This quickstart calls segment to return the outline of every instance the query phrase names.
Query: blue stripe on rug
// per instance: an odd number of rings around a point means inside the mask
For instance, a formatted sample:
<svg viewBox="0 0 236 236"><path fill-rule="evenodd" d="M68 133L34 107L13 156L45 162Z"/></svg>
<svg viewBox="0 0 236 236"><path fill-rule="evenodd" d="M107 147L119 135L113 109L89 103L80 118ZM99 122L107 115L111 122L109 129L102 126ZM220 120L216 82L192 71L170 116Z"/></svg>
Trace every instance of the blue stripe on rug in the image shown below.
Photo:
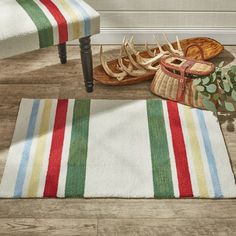
<svg viewBox="0 0 236 236"><path fill-rule="evenodd" d="M26 172L27 167L29 159L32 142L32 140L35 128L36 120L38 112L40 101L41 100L34 100L33 107L32 105L32 110L26 136L26 141L22 155L22 157L19 168L17 176L14 194L14 197L21 197L22 195L22 191L24 183Z"/></svg>
<svg viewBox="0 0 236 236"><path fill-rule="evenodd" d="M209 166L212 179L215 195L216 198L222 198L223 196L220 185L217 168L216 169L216 164L212 148L211 142L209 136L207 127L205 121L204 117L203 112L202 110L197 109L197 114L201 130L202 138L203 136L204 145L207 156L207 158Z"/></svg>

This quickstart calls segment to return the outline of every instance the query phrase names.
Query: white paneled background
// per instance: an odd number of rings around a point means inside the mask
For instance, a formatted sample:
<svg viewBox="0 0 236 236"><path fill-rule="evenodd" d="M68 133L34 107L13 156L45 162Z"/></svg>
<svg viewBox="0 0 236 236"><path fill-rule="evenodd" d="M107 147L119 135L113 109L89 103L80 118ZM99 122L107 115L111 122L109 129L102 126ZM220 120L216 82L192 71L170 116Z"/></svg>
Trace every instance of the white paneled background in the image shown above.
<svg viewBox="0 0 236 236"><path fill-rule="evenodd" d="M236 0L152 0L84 0L101 13L101 34L97 36L93 37L93 42L96 43L112 44L121 42L124 35L130 36L134 35L137 43L142 43L147 40L151 43L153 42L153 34L157 34L163 32L167 33L172 40L174 35L178 35L182 38L198 36L207 36L215 38L225 44L236 44Z"/></svg>

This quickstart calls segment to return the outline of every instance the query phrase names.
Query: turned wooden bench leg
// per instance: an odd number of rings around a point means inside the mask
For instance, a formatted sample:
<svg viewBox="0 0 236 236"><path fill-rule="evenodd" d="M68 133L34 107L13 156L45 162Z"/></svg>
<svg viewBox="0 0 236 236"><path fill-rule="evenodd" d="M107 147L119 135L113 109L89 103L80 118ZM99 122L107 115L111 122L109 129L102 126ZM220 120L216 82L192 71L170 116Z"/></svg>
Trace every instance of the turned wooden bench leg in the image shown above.
<svg viewBox="0 0 236 236"><path fill-rule="evenodd" d="M65 64L67 61L67 54L66 47L66 43L61 43L63 44L59 44L58 47L59 59L60 57L61 64Z"/></svg>
<svg viewBox="0 0 236 236"><path fill-rule="evenodd" d="M81 58L83 71L84 76L84 80L87 92L92 92L93 90L93 67L92 54L90 42L90 37L84 37L86 38L81 38L79 39L80 45Z"/></svg>

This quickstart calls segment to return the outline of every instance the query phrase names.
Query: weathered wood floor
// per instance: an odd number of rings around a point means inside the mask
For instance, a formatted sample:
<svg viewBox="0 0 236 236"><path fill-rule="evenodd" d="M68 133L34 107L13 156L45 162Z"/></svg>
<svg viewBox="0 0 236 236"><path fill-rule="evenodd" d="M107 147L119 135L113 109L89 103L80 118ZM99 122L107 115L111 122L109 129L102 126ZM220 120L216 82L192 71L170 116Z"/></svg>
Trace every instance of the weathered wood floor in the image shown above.
<svg viewBox="0 0 236 236"><path fill-rule="evenodd" d="M85 200L77 199L55 200L31 199L33 200L0 200L0 235L106 235L110 236L115 235L231 235L236 235L236 200L129 200L115 199ZM79 54L79 47L71 45L68 49L69 62L65 65L60 65L57 55L57 48L53 47L29 53L8 59L0 60L0 178L3 172L6 156L11 140L21 98L89 98L112 99L142 99L155 97L149 91L149 82L137 85L125 87L108 87L96 84L94 93L89 95L84 90ZM236 113L230 117L224 116L220 117L225 138L231 158L235 174L236 172ZM227 46L227 51L214 61L224 60L228 63L236 63L236 46ZM118 48L114 46L106 46L108 59L118 54ZM94 46L94 63L99 64L98 47ZM229 126L230 119L234 120Z"/></svg>

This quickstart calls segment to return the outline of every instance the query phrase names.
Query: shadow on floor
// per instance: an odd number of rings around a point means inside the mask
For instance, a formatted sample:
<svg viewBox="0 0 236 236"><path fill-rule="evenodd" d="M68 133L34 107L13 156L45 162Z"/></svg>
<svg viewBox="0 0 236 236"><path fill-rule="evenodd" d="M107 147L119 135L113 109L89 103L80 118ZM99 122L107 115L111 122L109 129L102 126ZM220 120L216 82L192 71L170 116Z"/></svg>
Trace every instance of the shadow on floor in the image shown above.
<svg viewBox="0 0 236 236"><path fill-rule="evenodd" d="M217 66L220 62L224 61L224 63L225 61L224 66L226 66L233 62L235 59L234 55L229 51L225 49L224 52L222 52L219 56L215 58L210 60L213 63Z"/></svg>
<svg viewBox="0 0 236 236"><path fill-rule="evenodd" d="M221 125L226 124L227 131L231 132L235 132L235 126L236 116L236 112L232 113L219 113L218 115L219 121Z"/></svg>

